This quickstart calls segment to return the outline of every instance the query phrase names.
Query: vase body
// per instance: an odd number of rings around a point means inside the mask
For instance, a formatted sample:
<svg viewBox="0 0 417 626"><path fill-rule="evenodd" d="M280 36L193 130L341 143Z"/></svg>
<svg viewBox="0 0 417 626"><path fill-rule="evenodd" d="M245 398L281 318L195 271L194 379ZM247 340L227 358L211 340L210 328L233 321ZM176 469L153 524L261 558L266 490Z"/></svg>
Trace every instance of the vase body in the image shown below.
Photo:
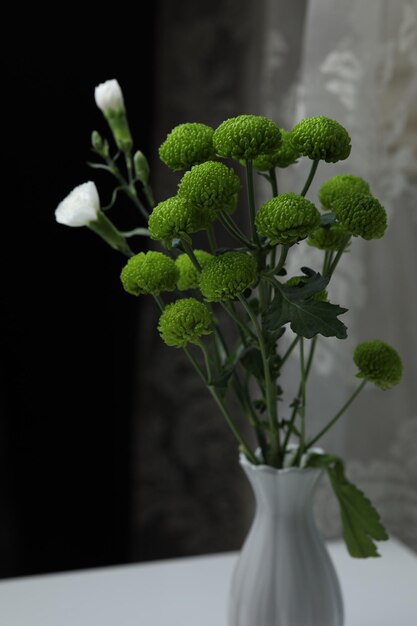
<svg viewBox="0 0 417 626"><path fill-rule="evenodd" d="M241 456L241 464L253 488L256 504L256 510L253 523L241 552L233 575L229 599L229 626L343 626L343 604L337 576L323 540L316 527L313 515L313 494L322 474L322 470L313 468L290 468L278 470L264 465L255 466Z"/></svg>

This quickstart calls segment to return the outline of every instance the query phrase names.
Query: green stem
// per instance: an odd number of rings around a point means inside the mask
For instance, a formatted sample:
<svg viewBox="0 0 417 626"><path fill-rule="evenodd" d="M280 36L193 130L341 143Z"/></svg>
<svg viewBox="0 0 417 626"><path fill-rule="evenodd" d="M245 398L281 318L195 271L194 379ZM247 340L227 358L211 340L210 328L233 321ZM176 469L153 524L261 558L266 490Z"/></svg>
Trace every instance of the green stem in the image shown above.
<svg viewBox="0 0 417 626"><path fill-rule="evenodd" d="M225 211L219 212L219 220L223 226L230 234L233 237L242 243L247 247L251 249L255 247L253 243L246 237L236 224Z"/></svg>
<svg viewBox="0 0 417 626"><path fill-rule="evenodd" d="M207 231L207 235L210 248L211 251L214 255L217 249L217 243L213 224L209 224Z"/></svg>
<svg viewBox="0 0 417 626"><path fill-rule="evenodd" d="M250 450L249 446L237 428L229 412L215 389L209 385L207 380L199 365L191 353L188 348L184 347L183 349L193 366L208 389L211 395L220 409L229 427L240 445L241 449L245 455L253 464L258 465L259 462L255 455Z"/></svg>
<svg viewBox="0 0 417 626"><path fill-rule="evenodd" d="M289 249L289 245L282 245L280 253L280 258L279 258L277 266L275 267L274 274L278 274L283 268L285 264L287 257Z"/></svg>
<svg viewBox="0 0 417 626"><path fill-rule="evenodd" d="M201 265L199 263L196 257L192 248L188 242L185 238L181 238L181 242L184 250L189 257L192 263L199 273L202 271Z"/></svg>
<svg viewBox="0 0 417 626"><path fill-rule="evenodd" d="M202 341L199 341L197 345L199 346L203 354L206 369L207 375L206 382L209 387L212 383L212 374L210 360L209 355L205 346Z"/></svg>
<svg viewBox="0 0 417 626"><path fill-rule="evenodd" d="M294 339L291 343L289 347L284 355L281 360L280 364L280 368L281 368L289 357L295 347L300 339L300 336L296 335Z"/></svg>
<svg viewBox="0 0 417 626"><path fill-rule="evenodd" d="M304 451L305 443L305 426L306 392L306 373L304 353L304 337L300 337L300 357L301 379L300 388L301 386L301 395L300 393L301 404L299 412L301 420L300 437L300 443L298 453L300 459Z"/></svg>
<svg viewBox="0 0 417 626"><path fill-rule="evenodd" d="M280 459L281 451L278 420L278 410L276 395L276 388L272 381L265 342L263 337L262 330L254 313L244 297L240 294L238 298L252 322L257 336L260 351L263 365L265 380L265 397L272 440L271 444L272 464L278 464Z"/></svg>
<svg viewBox="0 0 417 626"><path fill-rule="evenodd" d="M287 432L284 440L283 447L283 454L285 454L291 434L293 425L297 416L299 407L298 402L300 400L302 393L302 387L301 382L298 390L297 394L294 400L294 405L289 424ZM305 373L304 384L306 385L310 372L317 342L317 336L314 336L311 342L311 346L309 354L305 368ZM301 339L301 337L297 336L297 339ZM296 458L298 460L298 453Z"/></svg>
<svg viewBox="0 0 417 626"><path fill-rule="evenodd" d="M277 197L279 194L278 189L278 185L276 173L276 168L271 168L273 169L269 170L270 182L272 190L273 197Z"/></svg>
<svg viewBox="0 0 417 626"><path fill-rule="evenodd" d="M301 192L301 195L304 196L306 195L314 178L319 162L318 158L317 160L313 160L309 174L305 184Z"/></svg>
<svg viewBox="0 0 417 626"><path fill-rule="evenodd" d="M255 197L254 193L253 170L253 164L251 159L247 159L246 162L247 188L248 201L250 218L251 230L252 238L258 247L260 244L257 232L255 226Z"/></svg>
<svg viewBox="0 0 417 626"><path fill-rule="evenodd" d="M326 250L325 252L323 266L322 272L323 276L327 275L328 272L332 262L333 256L333 252L330 250Z"/></svg>
<svg viewBox="0 0 417 626"><path fill-rule="evenodd" d="M160 295L153 295L153 297L160 311L163 312L165 305Z"/></svg>
<svg viewBox="0 0 417 626"><path fill-rule="evenodd" d="M130 151L125 151L123 152L125 160L126 166L126 167L128 174L128 178L129 186L133 187L133 182L134 178L133 173L133 164L131 155Z"/></svg>
<svg viewBox="0 0 417 626"><path fill-rule="evenodd" d="M331 277L335 270L342 255L346 249L348 244L349 244L350 239L350 235L347 235L339 249L328 270L327 274L330 278Z"/></svg>
<svg viewBox="0 0 417 626"><path fill-rule="evenodd" d="M240 379L234 370L234 376L232 382L232 387L241 405L246 418L255 430L259 446L262 452L264 462L267 462L267 443L264 431L252 404L248 389L248 385L242 385Z"/></svg>
<svg viewBox="0 0 417 626"><path fill-rule="evenodd" d="M221 399L218 395L216 390L210 385L209 381L205 376L201 368L188 348L184 347L183 349L194 368L206 386L219 407L235 437L238 441L243 452L250 461L255 464L259 464L259 461L251 451L248 445L236 427L230 414ZM208 356L203 345L199 343L199 347L202 348L206 364L209 380L211 377L210 366ZM157 295L153 295L154 299L161 312L163 311L165 306L161 296Z"/></svg>
<svg viewBox="0 0 417 626"><path fill-rule="evenodd" d="M107 157L106 160L109 170L118 181L121 185L124 192L130 199L135 205L141 213L147 222L150 215L138 198L135 187L128 182L122 175L119 169L114 161L111 157Z"/></svg>
<svg viewBox="0 0 417 626"><path fill-rule="evenodd" d="M155 201L153 191L151 186L147 183L143 185L143 191L149 206L152 210L155 206Z"/></svg>
<svg viewBox="0 0 417 626"><path fill-rule="evenodd" d="M256 340L256 336L239 317L234 310L232 303L220 302L220 304L222 307L236 324L243 333L242 339L249 335L251 338Z"/></svg>
<svg viewBox="0 0 417 626"><path fill-rule="evenodd" d="M359 394L362 390L368 381L364 379L357 388L348 400L337 413L320 432L307 443L305 447L305 452L324 435L338 420L349 407Z"/></svg>

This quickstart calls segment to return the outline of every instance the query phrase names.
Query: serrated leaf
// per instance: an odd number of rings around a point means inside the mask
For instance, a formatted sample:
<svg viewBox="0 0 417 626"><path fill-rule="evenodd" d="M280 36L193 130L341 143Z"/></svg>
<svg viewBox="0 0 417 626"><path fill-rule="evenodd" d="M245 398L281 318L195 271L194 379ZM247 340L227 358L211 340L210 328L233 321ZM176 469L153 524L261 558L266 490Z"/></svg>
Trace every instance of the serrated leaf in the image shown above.
<svg viewBox="0 0 417 626"><path fill-rule="evenodd" d="M315 274L305 279L305 282L299 284L294 286L288 286L282 285L280 289L281 293L285 294L291 301L297 301L309 298L315 294L323 290L328 285L330 278L329 276L323 276L319 273L313 273ZM304 272L307 268L301 268Z"/></svg>
<svg viewBox="0 0 417 626"><path fill-rule="evenodd" d="M388 535L380 520L379 514L365 494L345 478L343 462L338 457L327 455L314 455L310 458L308 466L323 467L327 471L336 497L339 503L343 528L343 535L348 550L351 556L356 558L379 557L376 545L373 540L380 541L388 539Z"/></svg>
<svg viewBox="0 0 417 626"><path fill-rule="evenodd" d="M265 330L265 341L268 353L275 352L275 347L277 342L282 336L286 332L286 328L287 327L283 326L275 330Z"/></svg>
<svg viewBox="0 0 417 626"><path fill-rule="evenodd" d="M328 337L336 337L340 339L346 338L347 334L346 326L337 317L346 312L347 309L325 302L310 299L306 300L300 300L296 297L293 301L290 297L283 289L277 292L269 309L264 316L264 322L265 326L268 330L272 330L281 326L289 322L290 326L294 333L309 339L318 334Z"/></svg>
<svg viewBox="0 0 417 626"><path fill-rule="evenodd" d="M264 371L263 362L261 353L259 349L253 347L246 350L241 357L240 361L244 368L252 374L258 381L263 381L265 376Z"/></svg>

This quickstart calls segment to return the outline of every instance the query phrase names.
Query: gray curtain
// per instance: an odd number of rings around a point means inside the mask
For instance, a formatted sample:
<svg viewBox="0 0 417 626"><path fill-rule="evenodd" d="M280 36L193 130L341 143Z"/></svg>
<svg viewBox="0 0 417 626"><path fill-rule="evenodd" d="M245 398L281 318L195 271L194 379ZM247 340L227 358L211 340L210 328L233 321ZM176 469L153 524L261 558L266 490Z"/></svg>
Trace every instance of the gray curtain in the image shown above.
<svg viewBox="0 0 417 626"><path fill-rule="evenodd" d="M288 129L303 116L322 114L338 119L352 134L354 149L348 163L319 167L317 181L308 196L315 201L319 183L342 170L367 177L375 194L387 205L391 224L384 240L363 244L355 241L351 256L342 264L331 299L350 308L346 321L351 333L347 342L327 341L320 342L309 398L310 425L315 431L347 398L355 381L351 355L355 343L378 336L399 348L405 363L405 379L401 387L386 393L369 389L324 443L326 448L347 458L350 476L363 486L383 514L384 521L392 532L417 550L417 403L415 394L417 294L414 275L417 264L416 123L415 112L417 4L400 0L393 9L388 0L355 1L346 8L341 0L300 0L289 3L284 0L233 0L198 3L187 0L177 3L160 0L155 47L157 54L155 101L154 153L172 127L184 121L198 121L215 126L225 118L245 112L267 115ZM133 557L145 559L235 549L240 546L251 518L252 496L238 465L236 445L220 414L180 351L165 348L155 330L157 313L148 301L140 332L138 377L142 381L136 411L137 434L132 443L132 466L136 481L132 523ZM318 519L327 536L337 536L340 531L336 506L328 488L323 487L318 497ZM175 193L178 178L155 159L151 166L158 201ZM279 181L281 191L296 190L306 175L304 162L286 172ZM313 255L296 264L314 265ZM266 189L259 183L260 201ZM284 384L291 386L291 369Z"/></svg>
<svg viewBox="0 0 417 626"><path fill-rule="evenodd" d="M415 385L417 368L417 292L415 275L417 263L417 1L363 0L309 0L303 32L300 80L288 90L290 107L274 109L273 93L266 97L265 112L274 117L284 114L290 126L303 117L322 114L338 120L350 130L353 148L350 159L335 165L321 164L309 197L316 201L318 185L340 171L363 176L370 184L372 191L387 208L389 226L383 239L369 242L355 240L350 252L341 263L330 294L331 299L350 309L345 318L350 336L346 342L324 340L320 343L314 375L311 383L309 424L316 430L327 420L351 393L356 383L351 355L356 343L379 337L397 348L404 362L404 377L401 385L385 393L369 385L338 426L324 442L324 446L347 457L349 475L362 487L377 506L390 531L417 551L417 394ZM329 494L323 490L318 508L320 521L331 536L339 532L337 507ZM284 23L270 21L267 31L272 40L281 41L281 51L292 50ZM277 67L272 73L278 81L286 66L286 57L281 53L281 63L277 64L273 54L265 54L264 65ZM305 162L294 173L295 183L301 185L306 175ZM306 265L314 266L315 254L312 248L303 259ZM275 2L269 2L271 14L277 15Z"/></svg>

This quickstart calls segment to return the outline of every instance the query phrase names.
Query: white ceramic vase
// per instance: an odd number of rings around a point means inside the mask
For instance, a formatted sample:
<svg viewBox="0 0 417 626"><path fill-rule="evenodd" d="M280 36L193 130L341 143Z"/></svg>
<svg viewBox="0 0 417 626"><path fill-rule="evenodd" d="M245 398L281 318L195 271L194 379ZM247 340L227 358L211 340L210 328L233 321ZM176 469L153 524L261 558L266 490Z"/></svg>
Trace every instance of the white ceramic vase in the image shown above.
<svg viewBox="0 0 417 626"><path fill-rule="evenodd" d="M254 520L237 562L232 581L229 599L229 626L343 626L343 607L341 593L336 573L322 538L315 525L312 502L315 489L322 475L322 470L313 468L287 468L278 470L264 465L255 466L241 456L240 462L252 486L256 502L256 510Z"/></svg>

